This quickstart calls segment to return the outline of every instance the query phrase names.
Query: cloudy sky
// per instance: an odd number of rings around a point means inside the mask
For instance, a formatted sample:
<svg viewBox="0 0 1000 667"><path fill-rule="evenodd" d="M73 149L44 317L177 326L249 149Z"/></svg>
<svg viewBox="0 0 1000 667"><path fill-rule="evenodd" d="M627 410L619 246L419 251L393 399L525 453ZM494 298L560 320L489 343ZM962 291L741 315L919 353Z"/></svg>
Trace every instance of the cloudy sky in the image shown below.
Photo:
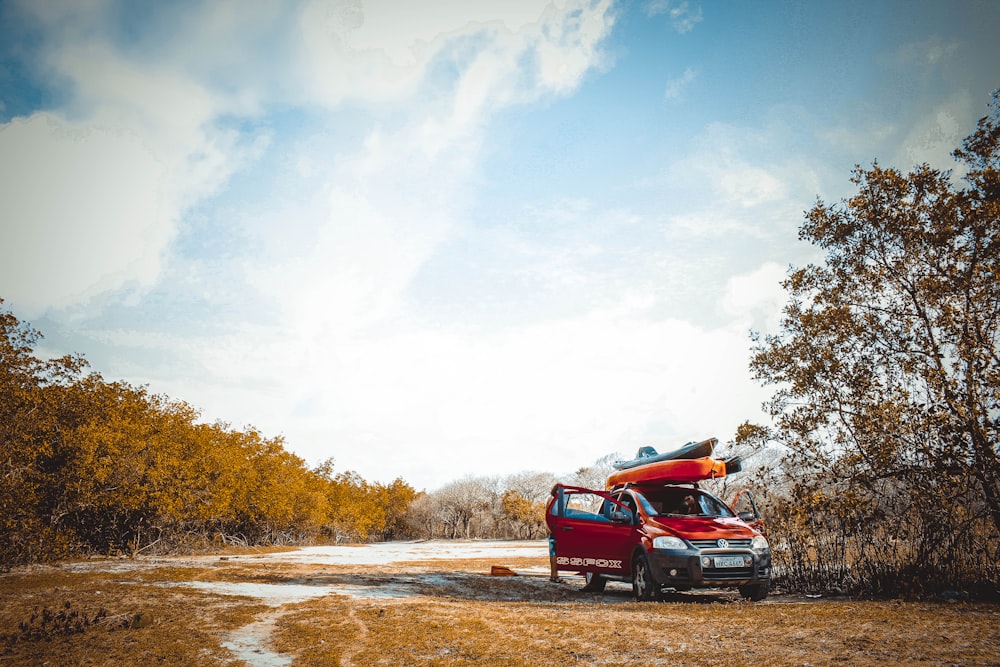
<svg viewBox="0 0 1000 667"><path fill-rule="evenodd" d="M563 473L647 444L663 449L715 435L725 442L745 419L758 419L767 392L748 377L749 330L773 331L784 298L778 283L788 269L819 258L796 238L803 214L819 197L833 203L848 195L853 165L951 166L950 151L974 128L1000 78L1000 2L706 2L675 0L393 0L157 2L0 1L0 295L6 307L46 335L40 354L83 353L105 378L140 384L201 409L204 420L255 426L313 464L328 458L374 482L402 478L428 491L466 475L500 475L529 469Z"/></svg>

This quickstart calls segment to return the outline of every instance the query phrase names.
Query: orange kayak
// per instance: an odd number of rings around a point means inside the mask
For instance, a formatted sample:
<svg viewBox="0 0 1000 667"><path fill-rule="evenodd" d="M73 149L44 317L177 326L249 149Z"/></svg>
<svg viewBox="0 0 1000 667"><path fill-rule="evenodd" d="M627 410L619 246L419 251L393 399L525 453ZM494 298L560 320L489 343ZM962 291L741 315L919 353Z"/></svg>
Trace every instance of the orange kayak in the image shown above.
<svg viewBox="0 0 1000 667"><path fill-rule="evenodd" d="M690 483L707 479L720 478L726 476L726 462L709 457L702 457L693 459L679 459L660 461L622 470L618 470L609 475L607 482L607 489L623 486L630 483L637 484Z"/></svg>

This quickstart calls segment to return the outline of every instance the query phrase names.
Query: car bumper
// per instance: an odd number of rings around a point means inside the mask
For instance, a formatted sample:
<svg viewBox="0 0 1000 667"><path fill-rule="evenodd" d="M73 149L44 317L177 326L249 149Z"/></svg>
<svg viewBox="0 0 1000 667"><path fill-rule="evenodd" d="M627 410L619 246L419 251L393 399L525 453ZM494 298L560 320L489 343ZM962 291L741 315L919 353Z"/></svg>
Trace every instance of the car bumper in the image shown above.
<svg viewBox="0 0 1000 667"><path fill-rule="evenodd" d="M770 552L757 553L749 550L688 550L684 551L654 550L648 554L651 573L654 579L662 586L691 587L736 586L766 582L770 580L771 572L771 559ZM737 558L743 561L739 566L732 566L732 558ZM725 566L717 566L717 563L725 563Z"/></svg>

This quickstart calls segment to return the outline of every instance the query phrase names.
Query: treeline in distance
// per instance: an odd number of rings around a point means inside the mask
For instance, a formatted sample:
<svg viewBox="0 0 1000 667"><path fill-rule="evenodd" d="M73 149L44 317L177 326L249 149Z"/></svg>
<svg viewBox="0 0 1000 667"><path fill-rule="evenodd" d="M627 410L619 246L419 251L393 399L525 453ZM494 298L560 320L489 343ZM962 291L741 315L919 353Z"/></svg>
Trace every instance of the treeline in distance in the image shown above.
<svg viewBox="0 0 1000 667"><path fill-rule="evenodd" d="M86 360L77 354L44 361L34 355L41 334L6 311L0 311L0 566L61 559L72 555L178 551L206 545L307 543L313 541L362 541L388 539L407 534L403 515L418 493L401 479L387 485L367 482L352 472L334 472L332 459L311 470L301 458L287 451L281 438L267 438L251 426L238 431L222 423L199 423L199 412L189 405L123 382L111 382L88 370Z"/></svg>

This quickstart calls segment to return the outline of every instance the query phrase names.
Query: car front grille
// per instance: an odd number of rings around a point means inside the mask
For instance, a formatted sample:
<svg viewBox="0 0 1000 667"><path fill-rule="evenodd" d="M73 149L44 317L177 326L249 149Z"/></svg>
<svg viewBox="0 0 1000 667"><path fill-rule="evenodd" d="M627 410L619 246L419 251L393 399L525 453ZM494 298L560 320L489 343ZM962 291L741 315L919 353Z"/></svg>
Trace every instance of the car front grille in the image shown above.
<svg viewBox="0 0 1000 667"><path fill-rule="evenodd" d="M698 540L690 540L691 544L698 549L719 549L718 539L700 539ZM750 548L751 543L751 539L747 538L736 538L727 540L728 544L727 549L745 549Z"/></svg>

